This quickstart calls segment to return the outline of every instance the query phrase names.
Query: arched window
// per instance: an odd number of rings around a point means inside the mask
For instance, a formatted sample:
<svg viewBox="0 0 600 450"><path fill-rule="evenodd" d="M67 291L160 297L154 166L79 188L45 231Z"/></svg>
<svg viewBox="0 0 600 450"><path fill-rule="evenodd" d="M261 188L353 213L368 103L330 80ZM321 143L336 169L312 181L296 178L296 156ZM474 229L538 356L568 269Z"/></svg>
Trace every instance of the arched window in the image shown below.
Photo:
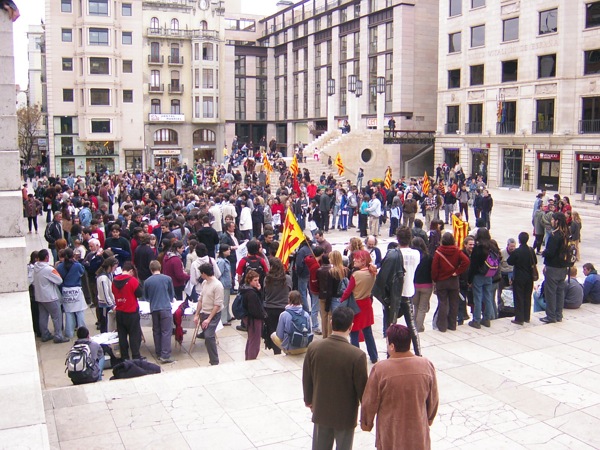
<svg viewBox="0 0 600 450"><path fill-rule="evenodd" d="M207 129L196 129L193 134L193 145L209 144L216 145L216 136L214 131Z"/></svg>
<svg viewBox="0 0 600 450"><path fill-rule="evenodd" d="M150 30L151 34L158 34L160 26L159 19L156 17L152 17L150 23Z"/></svg>
<svg viewBox="0 0 600 450"><path fill-rule="evenodd" d="M171 129L160 129L154 132L154 145L178 145L178 136L177 132Z"/></svg>
<svg viewBox="0 0 600 450"><path fill-rule="evenodd" d="M208 25L207 21L204 20L200 22L200 29L202 30L206 30L208 29Z"/></svg>
<svg viewBox="0 0 600 450"><path fill-rule="evenodd" d="M179 23L178 19L174 18L171 21L171 30L179 30Z"/></svg>

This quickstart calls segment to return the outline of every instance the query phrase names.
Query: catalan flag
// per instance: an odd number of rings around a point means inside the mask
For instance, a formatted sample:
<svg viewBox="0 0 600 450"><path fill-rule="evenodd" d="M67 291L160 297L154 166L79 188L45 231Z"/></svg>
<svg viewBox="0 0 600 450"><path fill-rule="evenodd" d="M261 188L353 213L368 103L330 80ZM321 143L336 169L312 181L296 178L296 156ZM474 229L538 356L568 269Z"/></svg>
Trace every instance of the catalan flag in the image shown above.
<svg viewBox="0 0 600 450"><path fill-rule="evenodd" d="M295 217L290 208L287 208L286 217L283 226L283 230L280 241L280 244L276 253L276 257L280 259L287 270L289 263L289 256L305 239L304 234Z"/></svg>
<svg viewBox="0 0 600 450"><path fill-rule="evenodd" d="M343 176L344 172L344 166L341 157L340 153L338 151L334 164L337 167L339 176Z"/></svg>
<svg viewBox="0 0 600 450"><path fill-rule="evenodd" d="M272 172L273 170L273 168L267 157L267 156L264 152L262 156L263 160L263 166L267 172Z"/></svg>
<svg viewBox="0 0 600 450"><path fill-rule="evenodd" d="M431 188L429 177L426 171L425 171L423 179L422 190L422 192L424 196L428 194Z"/></svg>
<svg viewBox="0 0 600 450"><path fill-rule="evenodd" d="M297 157L298 156L294 155L292 162L290 165L289 169L292 174L294 178L296 178L299 171L298 160L297 162Z"/></svg>
<svg viewBox="0 0 600 450"><path fill-rule="evenodd" d="M438 186L438 190L441 195L444 195L446 191L445 185L443 181L440 181Z"/></svg>
<svg viewBox="0 0 600 450"><path fill-rule="evenodd" d="M218 170L215 168L213 171L212 183L215 184L218 182Z"/></svg>
<svg viewBox="0 0 600 450"><path fill-rule="evenodd" d="M462 220L459 213L457 213L452 215L452 220L453 234L456 244L459 249L463 249L463 242L468 234L469 230L469 226L468 222Z"/></svg>
<svg viewBox="0 0 600 450"><path fill-rule="evenodd" d="M270 186L270 178L271 172L267 171L266 173L266 177L265 184L266 186Z"/></svg>
<svg viewBox="0 0 600 450"><path fill-rule="evenodd" d="M388 166L388 167L385 174L384 183L384 187L387 191L388 190L391 188L392 182L392 171L391 167Z"/></svg>

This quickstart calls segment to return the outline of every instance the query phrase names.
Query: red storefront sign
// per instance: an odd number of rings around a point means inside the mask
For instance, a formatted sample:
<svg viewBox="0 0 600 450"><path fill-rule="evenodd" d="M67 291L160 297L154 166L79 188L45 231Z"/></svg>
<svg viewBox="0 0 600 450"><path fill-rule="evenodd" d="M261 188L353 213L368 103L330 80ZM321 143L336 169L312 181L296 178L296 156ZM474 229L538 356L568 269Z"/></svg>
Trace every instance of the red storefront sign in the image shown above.
<svg viewBox="0 0 600 450"><path fill-rule="evenodd" d="M546 160L559 161L560 159L560 153L552 153L542 152L538 152L537 154L537 158L541 160Z"/></svg>
<svg viewBox="0 0 600 450"><path fill-rule="evenodd" d="M576 155L577 161L590 162L600 162L600 154L578 154Z"/></svg>

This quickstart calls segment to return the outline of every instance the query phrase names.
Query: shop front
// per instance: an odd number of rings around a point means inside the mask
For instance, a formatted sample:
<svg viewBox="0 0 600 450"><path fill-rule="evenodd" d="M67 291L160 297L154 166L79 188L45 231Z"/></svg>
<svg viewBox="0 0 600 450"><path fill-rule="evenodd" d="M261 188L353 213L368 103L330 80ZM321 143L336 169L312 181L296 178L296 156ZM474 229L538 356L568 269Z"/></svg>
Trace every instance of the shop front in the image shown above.
<svg viewBox="0 0 600 450"><path fill-rule="evenodd" d="M471 148L471 175L476 177L481 175L483 177L483 181L487 184L488 158L488 154L489 152L487 148Z"/></svg>
<svg viewBox="0 0 600 450"><path fill-rule="evenodd" d="M560 166L560 153L556 152L538 152L537 155L538 162L537 185L538 189L542 190L559 191Z"/></svg>
<svg viewBox="0 0 600 450"><path fill-rule="evenodd" d="M179 167L181 163L181 149L153 149L154 164L154 168L159 171L162 170L171 170Z"/></svg>
<svg viewBox="0 0 600 450"><path fill-rule="evenodd" d="M459 162L459 148L444 148L444 159L445 163L451 167L454 167L457 162Z"/></svg>
<svg viewBox="0 0 600 450"><path fill-rule="evenodd" d="M576 155L577 165L577 172L578 176L577 181L577 192L580 193L583 191L583 185L586 184L586 192L591 192L590 186L598 186L598 172L600 168L600 154L586 154L582 153Z"/></svg>
<svg viewBox="0 0 600 450"><path fill-rule="evenodd" d="M519 148L502 148L502 186L507 187L521 187L522 172L523 166L523 149Z"/></svg>

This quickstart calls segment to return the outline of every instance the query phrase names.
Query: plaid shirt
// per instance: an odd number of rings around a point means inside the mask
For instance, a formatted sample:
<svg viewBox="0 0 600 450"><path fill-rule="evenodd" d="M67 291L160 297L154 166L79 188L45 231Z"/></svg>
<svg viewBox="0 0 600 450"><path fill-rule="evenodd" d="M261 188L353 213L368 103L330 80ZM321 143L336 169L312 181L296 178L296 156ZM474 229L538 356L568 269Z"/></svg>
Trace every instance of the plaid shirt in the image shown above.
<svg viewBox="0 0 600 450"><path fill-rule="evenodd" d="M427 196L424 201L426 209L427 210L431 210L435 209L437 205L435 197L431 197Z"/></svg>

